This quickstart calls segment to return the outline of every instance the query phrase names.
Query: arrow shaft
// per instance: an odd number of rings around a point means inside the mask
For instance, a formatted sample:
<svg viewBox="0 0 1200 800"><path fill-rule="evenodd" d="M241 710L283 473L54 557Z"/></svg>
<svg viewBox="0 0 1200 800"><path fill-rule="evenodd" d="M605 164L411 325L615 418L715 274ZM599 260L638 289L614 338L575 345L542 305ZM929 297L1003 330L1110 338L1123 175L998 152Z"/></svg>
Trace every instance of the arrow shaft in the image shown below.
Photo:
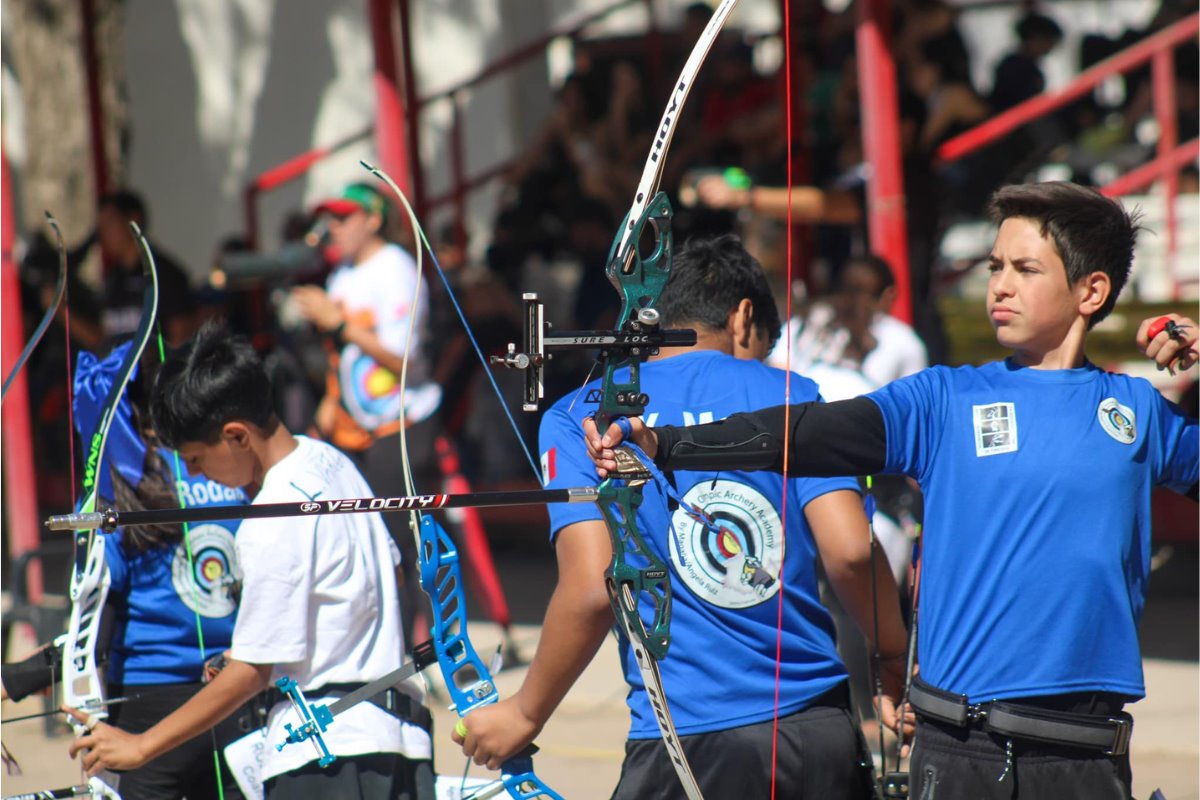
<svg viewBox="0 0 1200 800"><path fill-rule="evenodd" d="M575 488L466 493L453 495L441 494L359 498L251 505L192 507L184 509L164 509L122 512L114 510L69 514L50 517L45 524L50 530L71 531L103 528L107 530L124 527L295 516L306 516L353 513L430 511L452 508L473 508L591 502L597 502L596 487Z"/></svg>

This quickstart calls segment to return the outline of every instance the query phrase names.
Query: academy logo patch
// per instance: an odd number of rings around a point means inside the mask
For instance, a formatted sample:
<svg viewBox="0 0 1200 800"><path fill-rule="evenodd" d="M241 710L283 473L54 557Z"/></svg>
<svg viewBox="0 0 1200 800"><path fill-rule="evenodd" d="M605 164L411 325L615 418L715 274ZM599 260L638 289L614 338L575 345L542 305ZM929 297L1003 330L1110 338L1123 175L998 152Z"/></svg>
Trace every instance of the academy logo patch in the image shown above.
<svg viewBox="0 0 1200 800"><path fill-rule="evenodd" d="M700 483L688 491L671 519L670 553L677 572L692 592L714 605L733 609L754 606L772 598L780 589L779 574L784 557L784 540L781 520L773 504L754 487L731 480L721 479Z"/></svg>
<svg viewBox="0 0 1200 800"><path fill-rule="evenodd" d="M989 456L1003 453L1014 452L1018 449L1018 435L1015 404L1010 402L1003 402L986 405L973 405L973 415L976 450L977 457Z"/></svg>
<svg viewBox="0 0 1200 800"><path fill-rule="evenodd" d="M1110 397L1103 400L1098 406L1097 415L1100 424L1104 431L1117 441L1123 444L1132 444L1136 438L1136 425L1134 412L1128 407L1119 403L1116 398Z"/></svg>
<svg viewBox="0 0 1200 800"><path fill-rule="evenodd" d="M230 592L230 587L240 580L233 535L223 526L214 524L191 526L188 537L192 550L192 559L188 557L187 542L180 542L172 560L172 584L178 596L191 611L205 617L220 618L228 616L236 611L237 605Z"/></svg>

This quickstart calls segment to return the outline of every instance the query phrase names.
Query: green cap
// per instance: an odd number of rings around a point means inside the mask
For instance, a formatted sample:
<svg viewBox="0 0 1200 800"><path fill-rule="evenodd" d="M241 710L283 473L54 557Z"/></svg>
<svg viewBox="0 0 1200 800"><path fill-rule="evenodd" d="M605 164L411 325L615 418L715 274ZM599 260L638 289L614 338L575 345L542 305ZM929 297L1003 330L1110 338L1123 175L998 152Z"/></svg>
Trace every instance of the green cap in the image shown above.
<svg viewBox="0 0 1200 800"><path fill-rule="evenodd" d="M337 216L345 216L361 210L371 214L379 214L385 223L387 219L388 204L384 196L373 187L367 184L357 183L346 186L339 197L325 200L316 207L315 213L330 213Z"/></svg>

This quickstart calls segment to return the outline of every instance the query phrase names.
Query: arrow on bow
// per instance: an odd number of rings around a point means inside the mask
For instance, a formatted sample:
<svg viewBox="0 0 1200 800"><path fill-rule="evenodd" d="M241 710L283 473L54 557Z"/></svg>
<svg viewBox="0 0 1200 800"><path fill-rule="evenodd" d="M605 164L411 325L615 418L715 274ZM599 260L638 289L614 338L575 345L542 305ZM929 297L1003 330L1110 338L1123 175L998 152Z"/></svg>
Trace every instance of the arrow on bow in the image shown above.
<svg viewBox="0 0 1200 800"><path fill-rule="evenodd" d="M469 639L460 557L453 541L428 511L439 508L480 506L470 500L484 494L416 496L408 455L405 426L400 426L402 469L409 497L373 504L369 501L329 508L331 513L382 510L404 510L412 514L411 525L418 549L421 587L431 599L433 639L414 648L411 662L334 703L323 706L310 705L295 681L285 676L276 685L287 694L302 719L298 729L288 725L289 736L285 744L311 739L320 754L318 763L324 767L336 760L321 736L337 714L414 675L436 661L460 719L480 707L500 700L492 673ZM535 774L531 757L538 747L530 745L501 764L501 780L470 795L478 800L506 791L513 800L564 800ZM413 229L417 256L415 289L410 308L407 342L414 342L414 328L419 309L423 253L432 249L406 196L386 173L362 161L364 167L390 187L403 204ZM549 502L548 491L489 493L509 497L491 499L505 505ZM595 489L569 490L558 498L562 502L596 501ZM406 357L399 380L399 405L403 416L408 362Z"/></svg>

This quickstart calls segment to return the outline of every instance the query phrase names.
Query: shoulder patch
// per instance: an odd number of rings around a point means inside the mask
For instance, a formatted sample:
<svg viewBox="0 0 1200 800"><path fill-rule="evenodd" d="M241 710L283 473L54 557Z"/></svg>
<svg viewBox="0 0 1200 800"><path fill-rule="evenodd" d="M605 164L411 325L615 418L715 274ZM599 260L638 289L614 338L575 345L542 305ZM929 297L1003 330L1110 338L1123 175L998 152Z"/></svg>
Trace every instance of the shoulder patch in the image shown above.
<svg viewBox="0 0 1200 800"><path fill-rule="evenodd" d="M1116 398L1108 397L1099 404L1097 411L1097 416L1100 424L1104 431L1117 441L1123 444L1132 444L1136 439L1136 425L1134 412L1128 407L1118 402Z"/></svg>
<svg viewBox="0 0 1200 800"><path fill-rule="evenodd" d="M1014 452L1018 449L1018 434L1015 404L1011 402L1002 402L985 405L973 405L973 416L976 450L977 457L989 456L1003 453Z"/></svg>

